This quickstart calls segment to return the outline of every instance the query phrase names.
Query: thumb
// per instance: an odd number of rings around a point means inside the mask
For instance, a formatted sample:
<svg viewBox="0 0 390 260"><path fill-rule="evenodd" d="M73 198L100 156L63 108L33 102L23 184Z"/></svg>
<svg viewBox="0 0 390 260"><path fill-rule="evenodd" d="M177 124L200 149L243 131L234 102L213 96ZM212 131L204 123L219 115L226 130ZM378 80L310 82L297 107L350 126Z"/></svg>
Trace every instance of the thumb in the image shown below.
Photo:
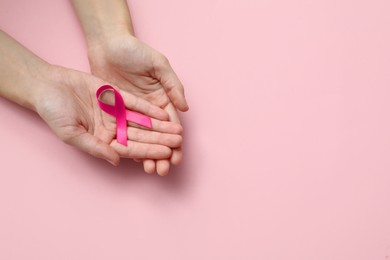
<svg viewBox="0 0 390 260"><path fill-rule="evenodd" d="M76 147L83 151L88 153L93 156L99 158L106 160L115 166L119 165L120 159L119 155L107 144L98 138L94 136L87 132L84 132L70 139L67 143Z"/></svg>
<svg viewBox="0 0 390 260"><path fill-rule="evenodd" d="M161 66L158 66L157 71L157 76L160 82L164 88L169 98L176 108L183 112L188 111L189 107L185 98L184 88L178 77L170 65L168 60L164 57L161 62Z"/></svg>

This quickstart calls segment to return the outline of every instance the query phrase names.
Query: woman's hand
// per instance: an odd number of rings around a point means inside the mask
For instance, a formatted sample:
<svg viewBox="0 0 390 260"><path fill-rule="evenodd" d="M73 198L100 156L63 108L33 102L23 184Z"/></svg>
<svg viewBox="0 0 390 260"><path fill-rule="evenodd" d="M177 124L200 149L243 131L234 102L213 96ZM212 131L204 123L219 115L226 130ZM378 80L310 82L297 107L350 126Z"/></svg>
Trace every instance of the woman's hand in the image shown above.
<svg viewBox="0 0 390 260"><path fill-rule="evenodd" d="M89 74L84 73L48 64L21 45L4 32L0 31L0 87L0 95L20 105L37 112L42 118L62 140L94 156L105 159L115 165L119 163L120 157L140 159L149 159L168 160L172 155L172 148L180 147L182 140L181 136L182 128L179 124L159 120L166 120L170 117L163 109L131 94L124 91L120 91L126 107L152 117L152 129L146 130L139 126L128 124L127 130L128 138L128 146L119 145L115 140L116 130L115 118L103 112L98 105L95 94L97 89L106 82ZM105 93L101 96L104 102L110 102L110 96Z"/></svg>
<svg viewBox="0 0 390 260"><path fill-rule="evenodd" d="M99 44L94 45L89 48L89 57L92 74L116 85L121 89L143 99L148 101L157 106L164 109L169 115L169 121L180 124L179 117L176 108L182 111L188 110L188 106L184 96L184 90L180 81L167 60L163 55L129 34L116 37L111 37L109 41L103 41ZM151 173L156 170L161 175L165 175L169 170L169 162L175 164L179 164L182 159L182 152L180 147L174 149L170 160L160 160L155 163L153 160L144 160L144 165L145 171Z"/></svg>
<svg viewBox="0 0 390 260"><path fill-rule="evenodd" d="M183 86L166 58L161 54L135 38L131 19L126 0L71 0L82 25L87 41L89 51L88 52L92 73L108 82L114 84L120 88L154 104L167 111L171 122L180 123L176 109L187 112L188 106L184 96ZM182 153L181 148L175 148L170 160L144 160L144 168L146 172L152 173L156 171L161 175L165 175L169 172L170 163L177 164L182 160Z"/></svg>
<svg viewBox="0 0 390 260"><path fill-rule="evenodd" d="M158 107L123 91L121 93L127 108L158 119L152 119L152 130L147 130L134 124L128 126L128 147L118 144L115 138L116 132L115 118L103 112L98 105L96 99L96 90L106 83L92 75L56 66L49 66L47 73L51 78L40 86L38 96L35 103L35 108L38 113L51 128L63 141L76 147L92 155L106 160L115 165L119 164L120 157L132 158L167 159L171 157L172 152L171 148L180 147L182 139L180 135L182 130L181 125L158 120L167 118L166 112ZM105 93L102 98L107 102L111 102L109 94Z"/></svg>

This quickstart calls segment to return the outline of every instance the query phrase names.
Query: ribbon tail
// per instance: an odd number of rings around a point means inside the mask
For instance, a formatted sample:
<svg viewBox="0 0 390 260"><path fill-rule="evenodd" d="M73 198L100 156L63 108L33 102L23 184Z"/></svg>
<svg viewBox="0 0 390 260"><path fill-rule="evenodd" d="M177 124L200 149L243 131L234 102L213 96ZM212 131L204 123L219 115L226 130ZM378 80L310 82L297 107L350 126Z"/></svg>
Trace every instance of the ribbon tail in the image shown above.
<svg viewBox="0 0 390 260"><path fill-rule="evenodd" d="M152 125L151 118L140 113L128 110L126 110L126 119L130 122L132 122L137 124L148 128L152 128Z"/></svg>

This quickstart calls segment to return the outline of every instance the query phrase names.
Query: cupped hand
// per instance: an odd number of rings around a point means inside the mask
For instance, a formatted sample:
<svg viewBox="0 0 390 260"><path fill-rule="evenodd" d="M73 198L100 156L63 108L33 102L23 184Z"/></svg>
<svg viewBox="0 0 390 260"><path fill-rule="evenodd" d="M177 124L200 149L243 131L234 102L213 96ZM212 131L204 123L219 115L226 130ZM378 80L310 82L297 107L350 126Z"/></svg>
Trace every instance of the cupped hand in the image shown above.
<svg viewBox="0 0 390 260"><path fill-rule="evenodd" d="M112 37L109 41L105 41L90 47L88 55L90 60L91 70L93 74L117 86L121 89L131 93L165 110L169 115L169 121L180 124L179 116L176 109L183 111L188 111L188 106L184 94L184 89L180 81L168 62L167 58L158 52L131 35L125 35L117 37ZM157 171L161 175L165 175L169 172L170 163L175 164L179 164L182 159L182 152L181 147L174 149L170 160L164 159L155 161L148 159L144 160L144 168L146 172L151 173Z"/></svg>
<svg viewBox="0 0 390 260"><path fill-rule="evenodd" d="M44 82L40 88L36 104L36 110L41 117L62 140L96 157L104 159L114 165L118 165L121 157L137 159L143 158L163 160L169 159L172 155L172 148L180 147L182 140L181 135L182 127L178 124L165 121L168 116L164 110L144 100L124 91L120 91L127 108L152 117L152 129L147 129L134 124L128 124L127 130L128 136L127 147L116 142L116 125L114 117L104 113L97 104L95 94L97 89L106 83L97 77L84 73L52 65L50 69L51 80ZM112 96L105 92L102 96L105 102L111 102Z"/></svg>

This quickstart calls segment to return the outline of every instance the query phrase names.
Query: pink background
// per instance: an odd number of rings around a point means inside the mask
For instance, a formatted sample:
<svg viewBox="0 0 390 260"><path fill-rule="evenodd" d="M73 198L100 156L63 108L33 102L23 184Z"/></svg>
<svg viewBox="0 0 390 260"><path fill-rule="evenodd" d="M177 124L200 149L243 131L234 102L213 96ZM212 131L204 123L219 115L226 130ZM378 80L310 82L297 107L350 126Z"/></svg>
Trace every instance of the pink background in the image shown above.
<svg viewBox="0 0 390 260"><path fill-rule="evenodd" d="M191 110L182 116L185 129L185 161L166 178L144 175L140 164L125 160L118 169L82 153L58 140L37 116L0 98L0 132L1 154L0 195L0 259L137 259L192 260L196 259L337 260L385 260L390 253L390 12L390 2L386 0L240 0L157 1L153 0L130 0L130 5L137 34L144 41L167 55L185 85ZM0 27L49 62L88 71L85 41L69 1L54 1L0 0Z"/></svg>

